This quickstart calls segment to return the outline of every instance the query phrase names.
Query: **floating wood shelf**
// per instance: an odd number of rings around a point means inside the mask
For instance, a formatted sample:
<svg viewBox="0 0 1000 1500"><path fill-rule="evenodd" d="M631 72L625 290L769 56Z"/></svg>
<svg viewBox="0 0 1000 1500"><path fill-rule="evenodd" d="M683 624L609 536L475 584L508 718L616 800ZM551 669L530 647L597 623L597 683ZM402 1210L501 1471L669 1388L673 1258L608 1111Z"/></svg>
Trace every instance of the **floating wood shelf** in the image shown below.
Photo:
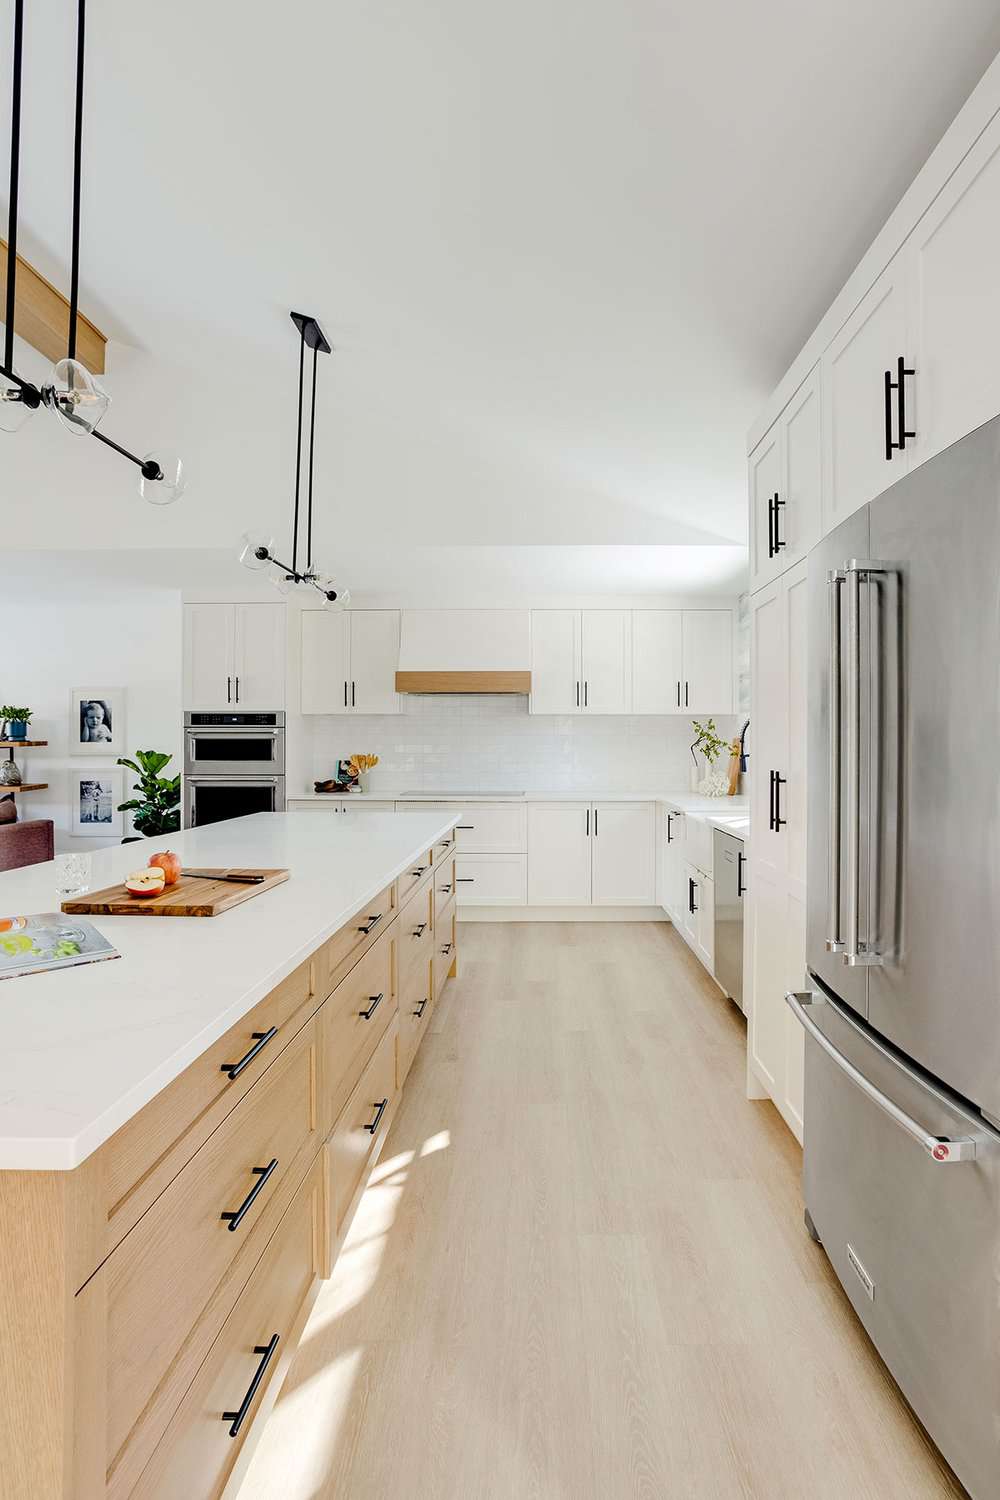
<svg viewBox="0 0 1000 1500"><path fill-rule="evenodd" d="M9 794L14 795L20 793L37 791L47 789L48 783L34 783L4 784L0 783L0 796Z"/></svg>
<svg viewBox="0 0 1000 1500"><path fill-rule="evenodd" d="M48 741L44 740L24 740L0 740L0 748L5 749L13 749L31 747L39 747L48 745Z"/></svg>

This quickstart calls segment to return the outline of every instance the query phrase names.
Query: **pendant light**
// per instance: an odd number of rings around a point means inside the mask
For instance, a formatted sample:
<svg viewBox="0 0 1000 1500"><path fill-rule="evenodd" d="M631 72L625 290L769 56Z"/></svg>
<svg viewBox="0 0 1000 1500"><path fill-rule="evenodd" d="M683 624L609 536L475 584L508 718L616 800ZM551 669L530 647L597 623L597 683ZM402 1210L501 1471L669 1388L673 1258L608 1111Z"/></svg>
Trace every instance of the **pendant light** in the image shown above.
<svg viewBox="0 0 1000 1500"><path fill-rule="evenodd" d="M39 406L46 406L69 432L77 436L93 436L139 468L138 494L152 504L168 504L179 498L187 485L183 463L175 454L147 454L140 458L98 430L111 402L109 394L76 355L79 288L82 144L86 0L78 0L71 263L67 356L54 363L48 382L40 387L22 377L14 368L21 98L24 0L14 0L14 37L12 59L12 114L4 356L0 372L0 431L15 432Z"/></svg>
<svg viewBox="0 0 1000 1500"><path fill-rule="evenodd" d="M255 532L243 533L239 561L250 570L276 569L272 579L279 591L287 595L303 594L309 598L315 591L322 595L327 608L344 609L350 601L350 593L332 578L316 571L313 562L313 488L317 374L318 354L330 354L331 348L315 317L292 311L290 317L300 334L297 418L297 435L291 546L291 564L282 561L274 555L275 537ZM308 444L308 466L305 526L304 567L299 569L300 505L304 408L305 353L307 348L312 351L312 360Z"/></svg>

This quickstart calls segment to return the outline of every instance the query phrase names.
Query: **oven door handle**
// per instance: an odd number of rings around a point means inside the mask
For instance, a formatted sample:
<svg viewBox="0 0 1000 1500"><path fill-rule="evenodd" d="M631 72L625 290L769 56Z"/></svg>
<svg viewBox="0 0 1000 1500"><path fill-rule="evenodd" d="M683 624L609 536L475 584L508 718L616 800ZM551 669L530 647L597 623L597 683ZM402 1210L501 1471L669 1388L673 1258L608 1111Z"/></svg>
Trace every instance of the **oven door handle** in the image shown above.
<svg viewBox="0 0 1000 1500"><path fill-rule="evenodd" d="M926 1130L867 1078L825 1035L808 1013L809 1009L825 1003L824 997L814 992L787 992L785 1001L807 1033L860 1091L919 1145L936 1164L948 1164L977 1159L977 1141L971 1136L948 1137L935 1136Z"/></svg>

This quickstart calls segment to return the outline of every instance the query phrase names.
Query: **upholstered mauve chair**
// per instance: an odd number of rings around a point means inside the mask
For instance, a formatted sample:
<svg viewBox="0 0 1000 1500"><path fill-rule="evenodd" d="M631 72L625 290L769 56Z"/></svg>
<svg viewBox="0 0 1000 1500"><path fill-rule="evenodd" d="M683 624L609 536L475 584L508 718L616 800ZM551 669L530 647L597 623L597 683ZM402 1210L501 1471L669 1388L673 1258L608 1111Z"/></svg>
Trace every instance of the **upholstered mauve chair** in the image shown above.
<svg viewBox="0 0 1000 1500"><path fill-rule="evenodd" d="M54 854L54 821L40 819L0 825L0 871L16 869L52 859Z"/></svg>

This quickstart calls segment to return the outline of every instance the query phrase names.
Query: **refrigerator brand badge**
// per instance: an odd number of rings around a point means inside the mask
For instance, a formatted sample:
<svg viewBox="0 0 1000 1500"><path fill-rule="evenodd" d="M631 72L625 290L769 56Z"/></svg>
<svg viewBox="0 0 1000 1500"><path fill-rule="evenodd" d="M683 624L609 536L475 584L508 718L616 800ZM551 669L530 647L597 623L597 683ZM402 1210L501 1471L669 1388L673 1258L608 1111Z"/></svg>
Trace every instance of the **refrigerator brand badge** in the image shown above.
<svg viewBox="0 0 1000 1500"><path fill-rule="evenodd" d="M875 1293L875 1283L865 1268L851 1244L847 1243L846 1248L849 1261L863 1288L869 1300L874 1301Z"/></svg>

